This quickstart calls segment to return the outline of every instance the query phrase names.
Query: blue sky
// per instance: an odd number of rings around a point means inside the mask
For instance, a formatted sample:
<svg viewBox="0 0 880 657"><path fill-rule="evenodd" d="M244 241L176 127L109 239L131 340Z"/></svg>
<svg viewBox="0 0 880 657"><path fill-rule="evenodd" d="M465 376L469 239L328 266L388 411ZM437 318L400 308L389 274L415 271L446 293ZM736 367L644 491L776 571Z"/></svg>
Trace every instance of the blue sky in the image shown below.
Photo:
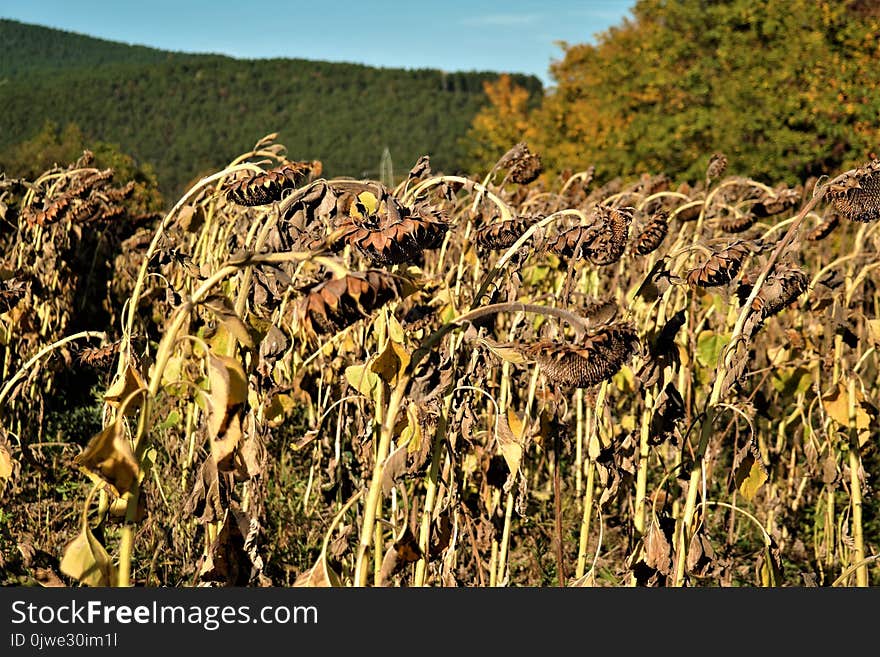
<svg viewBox="0 0 880 657"><path fill-rule="evenodd" d="M594 36L627 17L635 0L507 0L503 1L451 0L440 2L375 0L348 3L317 0L302 1L156 0L142 2L99 0L0 0L0 17L49 26L113 40L177 51L221 53L244 58L283 57L355 62L388 67L507 71L534 74L550 85L549 63L563 55L556 42L581 43L594 41Z"/></svg>

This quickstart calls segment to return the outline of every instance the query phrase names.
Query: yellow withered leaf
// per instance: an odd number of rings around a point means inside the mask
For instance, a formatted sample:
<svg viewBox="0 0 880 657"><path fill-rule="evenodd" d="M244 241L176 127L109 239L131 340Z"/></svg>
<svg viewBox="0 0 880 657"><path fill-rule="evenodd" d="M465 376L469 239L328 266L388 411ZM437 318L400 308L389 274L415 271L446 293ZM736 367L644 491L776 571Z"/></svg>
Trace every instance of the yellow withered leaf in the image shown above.
<svg viewBox="0 0 880 657"><path fill-rule="evenodd" d="M739 482L738 489L741 495L748 501L752 501L760 488L768 479L767 474L761 464L753 460L749 469L746 477Z"/></svg>
<svg viewBox="0 0 880 657"><path fill-rule="evenodd" d="M423 438L422 433L421 426L418 420L418 412L415 405L411 403L407 407L407 422L406 426L401 432L399 444L406 447L408 454L412 454L418 452L421 446Z"/></svg>
<svg viewBox="0 0 880 657"><path fill-rule="evenodd" d="M870 319L866 320L866 324L868 332L868 335L872 343L876 346L880 346L880 319Z"/></svg>
<svg viewBox="0 0 880 657"><path fill-rule="evenodd" d="M342 586L339 576L328 565L326 561L326 555L321 554L313 567L299 575L292 586L295 587L340 587Z"/></svg>
<svg viewBox="0 0 880 657"><path fill-rule="evenodd" d="M854 407L854 419L850 419L848 386L843 382L839 382L836 388L829 393L822 397L822 403L826 413L840 425L858 429L859 431L868 430L875 415L873 407L867 403L861 389L855 388L853 401Z"/></svg>
<svg viewBox="0 0 880 657"><path fill-rule="evenodd" d="M389 313L387 323L387 327L388 337L393 341L402 344L404 343L404 332L401 325L394 315Z"/></svg>
<svg viewBox="0 0 880 657"><path fill-rule="evenodd" d="M93 480L105 483L111 492L117 496L122 496L129 491L138 478L140 470L128 440L125 436L123 423L120 417L93 437L80 454L74 457L74 463L87 473Z"/></svg>
<svg viewBox="0 0 880 657"><path fill-rule="evenodd" d="M522 433L523 428L521 423L515 413L509 408L507 413L499 416L497 426L497 437L499 446L503 457L510 471L510 476L514 477L518 474L523 454ZM516 431L510 422L511 416L514 420Z"/></svg>
<svg viewBox="0 0 880 657"><path fill-rule="evenodd" d="M401 344L392 340L388 340L385 347L382 352L371 364L371 370L392 387L396 385L401 375L409 364L411 358L405 347Z"/></svg>
<svg viewBox="0 0 880 657"><path fill-rule="evenodd" d="M210 388L210 400L211 408L208 422L209 436L216 437L223 433L228 422L228 417L231 411L246 401L248 392L247 377L241 364L234 358L224 355L209 354L208 361L208 373Z"/></svg>
<svg viewBox="0 0 880 657"><path fill-rule="evenodd" d="M0 481L2 481L10 479L12 475L14 467L14 462L11 454L6 444L0 443Z"/></svg>
<svg viewBox="0 0 880 657"><path fill-rule="evenodd" d="M212 458L213 458L219 472L227 472L234 469L236 452L243 435L240 416L238 413L233 413L227 423L225 429L221 435L211 437L210 442Z"/></svg>
<svg viewBox="0 0 880 657"><path fill-rule="evenodd" d="M504 346L485 339L480 339L480 342L484 345L494 354L503 360L516 364L526 363L527 359L521 352L514 348L509 346Z"/></svg>
<svg viewBox="0 0 880 657"><path fill-rule="evenodd" d="M378 398L378 391L382 384L381 380L377 374L370 369L369 365L354 365L346 368L345 373L345 377L349 384L359 392L366 397L375 400Z"/></svg>
<svg viewBox="0 0 880 657"><path fill-rule="evenodd" d="M516 440L522 442L523 436L524 425L516 413L513 408L508 408L507 411L508 424Z"/></svg>
<svg viewBox="0 0 880 657"><path fill-rule="evenodd" d="M254 344L248 327L242 319L238 316L230 299L222 294L215 294L208 297L202 304L213 312L217 318L228 331L232 335L246 347L252 348Z"/></svg>
<svg viewBox="0 0 880 657"><path fill-rule="evenodd" d="M360 203L366 210L368 214L374 214L379 210L380 204L378 198L371 192L365 191L358 194L357 198ZM363 216L359 208L357 208L357 204L352 204L351 214L362 218Z"/></svg>
<svg viewBox="0 0 880 657"><path fill-rule="evenodd" d="M146 385L138 370L130 363L126 366L122 375L116 378L104 394L104 400L109 404L115 408L119 408L122 403L138 390L146 390ZM143 399L143 395L137 394L132 397L130 401L126 404L124 411L124 415L133 415L137 409L141 406Z"/></svg>
<svg viewBox="0 0 880 657"><path fill-rule="evenodd" d="M109 555L105 549L94 536L88 527L84 527L80 534L68 544L60 563L61 572L77 580L84 585L95 586L112 586L116 584L116 570Z"/></svg>

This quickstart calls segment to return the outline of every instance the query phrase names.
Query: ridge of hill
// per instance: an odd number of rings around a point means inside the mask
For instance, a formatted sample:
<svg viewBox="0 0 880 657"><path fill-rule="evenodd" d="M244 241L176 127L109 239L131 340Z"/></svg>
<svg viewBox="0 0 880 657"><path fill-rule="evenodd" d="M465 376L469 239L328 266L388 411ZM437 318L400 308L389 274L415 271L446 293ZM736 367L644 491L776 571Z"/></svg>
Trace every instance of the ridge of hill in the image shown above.
<svg viewBox="0 0 880 657"><path fill-rule="evenodd" d="M433 168L451 173L462 171L467 152L462 140L477 112L488 103L482 85L499 77L497 72L445 72L433 69L399 69L285 58L247 60L212 54L187 54L115 42L0 18L0 143L0 168L16 173L16 145L37 135L48 123L60 127L75 124L86 138L114 144L140 161L152 164L164 194L178 195L196 176L223 166L268 133L277 132L291 159L322 160L325 175L377 176L383 150L388 147L397 175L405 172L422 154L430 154ZM512 74L513 81L529 90L535 104L543 92L538 77Z"/></svg>

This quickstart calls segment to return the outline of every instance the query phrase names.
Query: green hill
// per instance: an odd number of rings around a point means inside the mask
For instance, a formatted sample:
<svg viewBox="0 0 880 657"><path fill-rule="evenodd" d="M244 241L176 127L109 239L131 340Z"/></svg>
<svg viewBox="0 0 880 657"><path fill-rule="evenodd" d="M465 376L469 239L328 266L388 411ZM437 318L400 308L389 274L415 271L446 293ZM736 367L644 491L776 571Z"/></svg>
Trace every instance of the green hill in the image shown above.
<svg viewBox="0 0 880 657"><path fill-rule="evenodd" d="M450 172L461 171L467 153L462 140L476 112L487 103L482 82L498 78L497 72L449 73L429 69L407 70L293 59L241 60L223 56L176 53L113 42L0 18L0 167L15 176L14 146L37 135L49 121L59 126L75 123L87 139L118 144L121 150L154 167L165 195L176 196L195 176L222 166L267 133L278 132L292 159L322 160L325 175L376 176L382 152L388 147L398 173L404 172L421 154L430 153L434 169ZM515 82L529 89L536 104L542 93L540 80L532 76L514 75Z"/></svg>

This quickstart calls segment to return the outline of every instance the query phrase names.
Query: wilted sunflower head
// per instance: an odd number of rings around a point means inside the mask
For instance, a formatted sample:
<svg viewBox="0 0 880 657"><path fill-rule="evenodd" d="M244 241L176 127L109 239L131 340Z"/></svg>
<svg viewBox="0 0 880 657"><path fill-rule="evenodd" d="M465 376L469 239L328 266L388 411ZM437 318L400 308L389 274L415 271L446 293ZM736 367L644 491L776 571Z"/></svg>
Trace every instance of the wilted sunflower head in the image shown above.
<svg viewBox="0 0 880 657"><path fill-rule="evenodd" d="M638 349L639 339L633 324L629 322L616 322L602 326L587 334L577 343L554 341L543 341L524 346L521 350L524 355L536 361L549 381L563 387L589 388L613 377Z"/></svg>
<svg viewBox="0 0 880 657"><path fill-rule="evenodd" d="M749 244L741 239L729 244L725 249L713 253L705 263L689 271L686 276L687 283L692 287L711 287L725 285L735 278L741 269L744 258L752 251Z"/></svg>
<svg viewBox="0 0 880 657"><path fill-rule="evenodd" d="M519 142L504 155L497 164L498 168L508 168L510 180L518 184L528 184L534 181L543 171L543 165L539 155L531 151L525 142Z"/></svg>
<svg viewBox="0 0 880 657"><path fill-rule="evenodd" d="M474 234L474 241L481 250L500 250L510 248L526 231L531 226L543 217L537 216L529 216L523 215L512 219L490 223L477 230Z"/></svg>
<svg viewBox="0 0 880 657"><path fill-rule="evenodd" d="M880 160L874 160L869 163L844 176L838 181L829 185L825 192L826 196L832 200L837 211L844 217L850 220L865 223L880 219Z"/></svg>
<svg viewBox="0 0 880 657"><path fill-rule="evenodd" d="M369 270L365 272L349 273L343 277L330 279L308 288L294 306L294 322L307 333L316 334L334 334L361 319L369 316L380 307L398 296L400 289L397 279L385 272L378 270Z"/></svg>
<svg viewBox="0 0 880 657"><path fill-rule="evenodd" d="M266 205L281 199L285 191L299 187L309 176L320 172L322 167L319 161L309 162L292 162L270 170L254 174L234 181L227 186L226 195L227 200L237 205L250 206Z"/></svg>
<svg viewBox="0 0 880 657"><path fill-rule="evenodd" d="M711 156L707 166L706 175L707 179L715 179L721 177L727 169L728 161L726 157L723 153L717 152Z"/></svg>
<svg viewBox="0 0 880 657"><path fill-rule="evenodd" d="M449 226L440 213L428 206L418 206L411 208L404 206L383 188L378 196L368 191L361 192L353 201L347 217L340 222L343 237L359 253L374 263L387 266L415 261L424 250L438 248L441 244Z"/></svg>

